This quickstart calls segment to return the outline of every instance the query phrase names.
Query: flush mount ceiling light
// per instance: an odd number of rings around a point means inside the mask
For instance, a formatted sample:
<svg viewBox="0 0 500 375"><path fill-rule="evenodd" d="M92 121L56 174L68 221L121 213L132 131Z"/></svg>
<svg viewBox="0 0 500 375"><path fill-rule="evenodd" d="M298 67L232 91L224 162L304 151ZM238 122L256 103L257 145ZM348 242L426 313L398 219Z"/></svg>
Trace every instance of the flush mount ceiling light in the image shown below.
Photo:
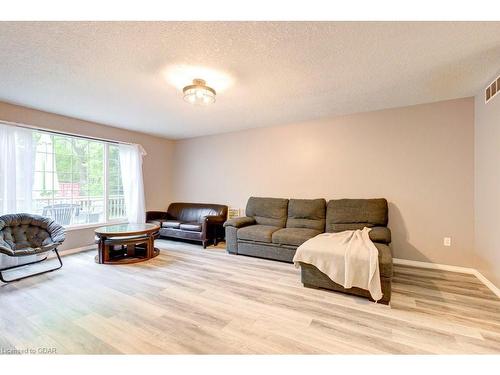
<svg viewBox="0 0 500 375"><path fill-rule="evenodd" d="M183 89L184 99L186 102L197 105L206 105L211 104L215 102L216 92L213 88L207 86L205 81L201 79L194 79L192 85L185 86Z"/></svg>

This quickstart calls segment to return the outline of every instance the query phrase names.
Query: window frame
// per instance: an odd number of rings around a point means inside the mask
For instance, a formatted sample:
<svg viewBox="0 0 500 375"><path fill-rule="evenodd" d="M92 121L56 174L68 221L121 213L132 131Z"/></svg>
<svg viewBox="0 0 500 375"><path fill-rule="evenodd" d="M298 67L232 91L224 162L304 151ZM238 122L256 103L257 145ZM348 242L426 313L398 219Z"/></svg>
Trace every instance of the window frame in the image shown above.
<svg viewBox="0 0 500 375"><path fill-rule="evenodd" d="M75 139L86 140L92 142L97 142L103 144L103 201L104 221L93 223L71 224L62 226L68 231L81 230L95 228L102 226L128 223L127 216L123 217L111 219L109 217L109 153L110 146L118 146L118 142L116 142L71 134L60 133L47 130L32 128L33 133L38 133L47 134L52 137L56 136L59 137L66 137L70 139ZM53 151L53 163L55 164L56 155ZM53 165L54 173L58 173ZM52 196L52 200L54 201L54 196Z"/></svg>

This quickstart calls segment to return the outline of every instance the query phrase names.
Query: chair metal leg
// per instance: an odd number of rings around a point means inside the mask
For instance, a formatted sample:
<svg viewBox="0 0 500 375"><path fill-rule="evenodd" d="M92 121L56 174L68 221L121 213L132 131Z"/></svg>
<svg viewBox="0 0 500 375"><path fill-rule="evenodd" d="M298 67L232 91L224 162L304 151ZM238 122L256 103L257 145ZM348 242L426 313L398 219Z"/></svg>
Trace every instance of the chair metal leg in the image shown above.
<svg viewBox="0 0 500 375"><path fill-rule="evenodd" d="M4 277L3 272L6 271L38 263L42 262L47 259L47 257L43 258L43 259L32 262L5 268L0 270L0 281L7 283L20 280L34 276L40 275L45 273L54 271L60 269L63 265L62 261L58 252L57 249L53 249L57 257L59 264L57 267L32 274L28 274L28 275L17 278L6 280Z"/></svg>

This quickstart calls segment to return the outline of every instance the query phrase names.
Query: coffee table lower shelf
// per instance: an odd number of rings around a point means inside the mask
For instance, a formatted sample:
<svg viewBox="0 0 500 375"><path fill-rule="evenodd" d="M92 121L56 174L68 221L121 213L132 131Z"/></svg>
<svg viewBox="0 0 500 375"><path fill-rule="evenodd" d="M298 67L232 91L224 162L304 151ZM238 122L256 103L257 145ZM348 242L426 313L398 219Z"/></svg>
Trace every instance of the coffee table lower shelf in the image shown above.
<svg viewBox="0 0 500 375"><path fill-rule="evenodd" d="M102 264L129 264L141 262L151 259L159 255L160 251L158 248L154 248L152 256L148 257L146 254L146 250L140 252L141 249L136 248L134 254L128 254L126 250L124 251L110 250L110 255L109 253L108 259L100 261L100 257L99 254L95 256L95 262ZM101 259L105 259L102 256Z"/></svg>

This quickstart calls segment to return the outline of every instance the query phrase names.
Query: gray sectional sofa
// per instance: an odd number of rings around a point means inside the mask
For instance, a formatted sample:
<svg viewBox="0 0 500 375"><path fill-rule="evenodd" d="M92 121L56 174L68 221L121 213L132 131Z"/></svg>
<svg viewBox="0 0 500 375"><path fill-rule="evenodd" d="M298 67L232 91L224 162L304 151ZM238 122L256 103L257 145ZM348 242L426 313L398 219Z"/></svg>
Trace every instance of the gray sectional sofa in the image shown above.
<svg viewBox="0 0 500 375"><path fill-rule="evenodd" d="M387 228L388 218L388 208L386 199L347 199L331 200L327 203L324 199L291 199L250 197L246 207L246 216L225 221L226 241L227 251L232 254L246 255L288 262L292 262L297 247L309 239L321 233L360 229L367 227L372 228L369 235L379 251L379 261L383 298L378 302L389 303L391 294L392 270L392 255L389 246L391 239L391 231ZM346 289L330 280L327 276L312 265L301 263L301 275L303 286L334 290L369 297L368 291L356 288Z"/></svg>

